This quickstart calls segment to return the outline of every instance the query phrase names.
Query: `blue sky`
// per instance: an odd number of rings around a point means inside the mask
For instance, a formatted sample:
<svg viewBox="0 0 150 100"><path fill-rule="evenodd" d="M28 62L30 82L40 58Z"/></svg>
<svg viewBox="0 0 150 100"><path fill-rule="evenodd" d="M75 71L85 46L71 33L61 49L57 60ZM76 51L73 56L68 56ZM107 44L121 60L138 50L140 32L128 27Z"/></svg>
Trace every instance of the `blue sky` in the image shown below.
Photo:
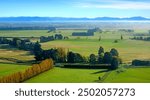
<svg viewBox="0 0 150 100"><path fill-rule="evenodd" d="M13 17L20 16L33 16L52 17L87 17L91 18L96 17L105 17L103 16L112 17L129 17L138 16L149 17L150 19L150 0L0 0L0 17L6 17L15 16Z"/></svg>

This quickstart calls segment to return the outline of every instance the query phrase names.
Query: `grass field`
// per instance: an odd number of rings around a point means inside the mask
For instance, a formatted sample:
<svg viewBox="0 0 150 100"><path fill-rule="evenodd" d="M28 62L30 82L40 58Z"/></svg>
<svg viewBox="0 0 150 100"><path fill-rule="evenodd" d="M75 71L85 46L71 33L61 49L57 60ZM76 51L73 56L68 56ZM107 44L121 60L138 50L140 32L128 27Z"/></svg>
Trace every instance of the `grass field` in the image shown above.
<svg viewBox="0 0 150 100"><path fill-rule="evenodd" d="M10 64L4 64L0 63L0 78L4 76L9 75L16 72L25 70L25 69L29 67L30 66L24 65Z"/></svg>
<svg viewBox="0 0 150 100"><path fill-rule="evenodd" d="M12 58L17 59L23 61L29 61L34 59L34 56L29 54L29 52L21 50L16 49L16 48L11 47L7 45L0 45L0 58ZM9 62L7 60L1 59L0 62Z"/></svg>
<svg viewBox="0 0 150 100"><path fill-rule="evenodd" d="M57 67L53 69L43 73L24 82L29 83L90 83L96 82L111 83L149 83L150 81L149 72L150 74L150 68L120 68L124 71L118 72L120 69L114 71L111 71L109 75L102 81L100 81L99 82L98 77L102 77L108 72L101 72L104 70L100 70L82 69L77 69L57 68ZM77 73L81 73L82 74L77 74Z"/></svg>
<svg viewBox="0 0 150 100"><path fill-rule="evenodd" d="M150 67L146 68L132 68L124 69L124 72L122 72L118 73L117 71L110 72L112 73L110 74L109 75L104 82L111 83L150 83L150 74L149 76L150 72Z"/></svg>
<svg viewBox="0 0 150 100"><path fill-rule="evenodd" d="M33 37L31 36L35 37L44 36L48 36L49 34L48 35L47 30L9 30L11 31L7 30L3 31L1 29L0 34L0 36L5 37Z"/></svg>
<svg viewBox="0 0 150 100"><path fill-rule="evenodd" d="M24 82L27 83L91 83L100 82L98 79L98 77L103 77L106 73L104 69L84 69L76 69L62 68L56 67L53 69L48 71L41 74L26 81ZM121 68L117 70L113 71L111 71L107 78L103 81L101 82L108 83L144 83L149 83L150 81L149 72L150 74L150 69L149 67L145 68L142 66L139 68ZM13 73L16 72L25 70L25 69L30 66L25 65L9 64L0 64L0 77L8 75ZM118 72L120 69L124 71L121 72ZM82 74L79 74L80 73Z"/></svg>
<svg viewBox="0 0 150 100"><path fill-rule="evenodd" d="M124 62L130 62L134 59L150 59L150 42L141 41L129 40L120 40L117 44L116 42L115 44L113 39L105 39L100 41L93 39L87 39L89 40L83 39L78 39L80 40L73 39L69 39L71 40L65 40L57 41L47 42L42 44L42 48L47 49L54 47L62 47L67 49L65 50L68 50L80 53L85 56L89 56L92 53L97 54L98 52L98 48L101 46L103 46L105 50L106 51L110 51L111 48L115 48L119 51L120 55Z"/></svg>
<svg viewBox="0 0 150 100"><path fill-rule="evenodd" d="M62 68L56 67L53 69L48 71L41 74L26 81L24 82L29 83L41 83L39 82L44 83L89 83L89 82L91 83L96 82L98 81L98 77L101 76L105 75L103 74L105 73L100 73L98 72L103 70L99 70L85 69L74 69Z"/></svg>

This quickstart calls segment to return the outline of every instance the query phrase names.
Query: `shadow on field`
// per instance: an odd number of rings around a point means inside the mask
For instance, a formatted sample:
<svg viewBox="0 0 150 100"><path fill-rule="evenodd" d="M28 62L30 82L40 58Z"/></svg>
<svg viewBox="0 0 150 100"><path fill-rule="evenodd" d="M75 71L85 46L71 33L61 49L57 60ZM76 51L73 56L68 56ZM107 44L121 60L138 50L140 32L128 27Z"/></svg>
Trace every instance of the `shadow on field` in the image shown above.
<svg viewBox="0 0 150 100"><path fill-rule="evenodd" d="M66 68L79 69L107 69L108 70L109 69L111 65L109 64L82 64L74 63L76 64L69 63L71 64L66 64L62 67Z"/></svg>
<svg viewBox="0 0 150 100"><path fill-rule="evenodd" d="M110 70L107 69L107 70L98 71L93 73L90 74L97 74L105 72L109 72Z"/></svg>

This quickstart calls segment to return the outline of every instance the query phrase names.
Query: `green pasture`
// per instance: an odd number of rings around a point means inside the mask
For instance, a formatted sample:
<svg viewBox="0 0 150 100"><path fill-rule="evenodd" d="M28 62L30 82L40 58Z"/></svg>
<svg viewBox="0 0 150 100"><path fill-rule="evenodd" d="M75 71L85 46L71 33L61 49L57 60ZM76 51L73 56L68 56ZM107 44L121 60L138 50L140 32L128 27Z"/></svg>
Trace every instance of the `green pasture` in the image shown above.
<svg viewBox="0 0 150 100"><path fill-rule="evenodd" d="M101 73L100 71L104 70L103 69L99 70L95 69L76 69L62 68L56 67L53 69L48 71L41 74L26 81L24 82L29 83L91 83L96 82L98 81L98 77L101 76L103 76L105 72Z"/></svg>
<svg viewBox="0 0 150 100"><path fill-rule="evenodd" d="M104 47L105 51L110 51L111 48L116 48L119 52L120 56L123 60L125 62L130 62L134 59L150 59L150 42L140 41L126 39L122 40L118 40L118 43L114 43L114 39L104 39L100 41L97 40L99 39L70 39L68 40L62 40L54 41L43 43L42 44L42 48L45 49L53 48L58 47L62 47L67 49L65 50L67 50L80 53L81 54L84 56L88 57L91 53L98 54L98 50L100 46Z"/></svg>
<svg viewBox="0 0 150 100"><path fill-rule="evenodd" d="M4 64L0 63L0 79L3 75L4 76L12 74L16 72L22 71L28 68L30 66L26 65L12 64Z"/></svg>
<svg viewBox="0 0 150 100"><path fill-rule="evenodd" d="M59 33L63 34L65 36L72 36L70 35L74 32L85 32L88 30L84 29L58 29L60 30L55 30L57 31L53 32L48 33L48 30L0 30L0 36L3 37L35 37L46 36L53 35ZM103 33L96 32L95 35L95 37L102 35L102 36L106 36L106 38L114 36L119 36L121 34L127 35L131 35L132 33L125 32L119 31L116 29L117 30L110 29L112 30L107 30L105 29ZM148 30L143 30L139 29L139 30L137 29L133 31L135 32L133 33L140 34L148 34Z"/></svg>
<svg viewBox="0 0 150 100"><path fill-rule="evenodd" d="M34 60L34 56L32 55L27 51L19 50L16 48L11 47L8 45L0 45L0 56L0 62L9 62L7 60L3 59L1 59L2 58L12 58L17 59L23 61L27 61Z"/></svg>
<svg viewBox="0 0 150 100"><path fill-rule="evenodd" d="M94 70L88 69L78 69L60 68L56 67L53 69L48 71L41 74L26 81L24 82L27 83L94 83L114 83L149 83L150 81L150 77L149 72L150 74L150 68L120 68L117 70L109 72L107 78L106 76L104 80L99 80L98 77L102 77L101 78L106 74L108 73L108 72L105 72L105 69Z"/></svg>
<svg viewBox="0 0 150 100"><path fill-rule="evenodd" d="M44 36L48 36L50 35L46 32L49 30L3 30L5 31L1 30L0 31L0 36L3 37L35 37Z"/></svg>
<svg viewBox="0 0 150 100"><path fill-rule="evenodd" d="M123 69L123 72L116 71L112 71L106 79L105 81L104 79L104 82L109 83L150 83L150 67L146 67L148 68L131 68Z"/></svg>

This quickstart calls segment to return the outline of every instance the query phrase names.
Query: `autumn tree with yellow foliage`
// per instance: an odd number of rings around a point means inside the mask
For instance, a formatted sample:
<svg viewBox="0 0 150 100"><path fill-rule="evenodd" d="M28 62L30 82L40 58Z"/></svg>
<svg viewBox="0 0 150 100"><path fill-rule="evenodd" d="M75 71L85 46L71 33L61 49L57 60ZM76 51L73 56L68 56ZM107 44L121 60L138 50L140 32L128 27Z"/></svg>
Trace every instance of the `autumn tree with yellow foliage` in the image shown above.
<svg viewBox="0 0 150 100"><path fill-rule="evenodd" d="M0 83L19 83L31 78L41 73L51 69L53 68L53 60L51 59L47 59L43 61L39 64L37 64L31 65L33 66L27 69L23 72L19 72L11 74L12 75L5 76L0 79Z"/></svg>

